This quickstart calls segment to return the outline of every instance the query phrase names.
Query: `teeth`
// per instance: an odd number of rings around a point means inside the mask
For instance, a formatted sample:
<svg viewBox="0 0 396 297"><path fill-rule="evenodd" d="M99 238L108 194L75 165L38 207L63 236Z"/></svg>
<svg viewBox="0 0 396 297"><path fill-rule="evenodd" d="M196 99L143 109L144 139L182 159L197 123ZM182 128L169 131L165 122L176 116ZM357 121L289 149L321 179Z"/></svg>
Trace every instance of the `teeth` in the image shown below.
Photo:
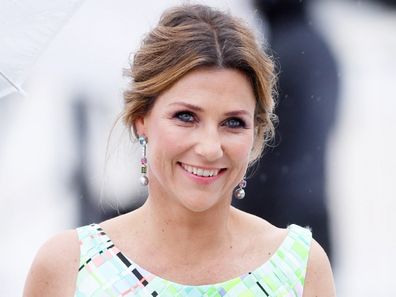
<svg viewBox="0 0 396 297"><path fill-rule="evenodd" d="M181 163L182 167L187 171L190 173L193 173L194 175L208 177L215 176L219 173L219 169L213 169L211 170L207 169L203 169L194 167Z"/></svg>

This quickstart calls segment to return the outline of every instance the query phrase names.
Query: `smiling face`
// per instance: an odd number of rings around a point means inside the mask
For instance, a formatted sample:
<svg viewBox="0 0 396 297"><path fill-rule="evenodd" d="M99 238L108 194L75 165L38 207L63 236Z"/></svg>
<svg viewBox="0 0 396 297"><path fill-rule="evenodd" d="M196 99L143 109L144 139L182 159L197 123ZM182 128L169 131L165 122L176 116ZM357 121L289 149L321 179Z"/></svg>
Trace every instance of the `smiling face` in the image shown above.
<svg viewBox="0 0 396 297"><path fill-rule="evenodd" d="M226 69L210 69L204 68L191 71L158 97L149 113L135 123L138 134L147 136L148 142L147 149L149 188L149 196L165 203L174 203L191 211L198 212L208 210L216 205L225 204L229 205L233 190L243 177L246 171L254 139L254 123L255 101L253 90L249 81L244 74L236 70Z"/></svg>

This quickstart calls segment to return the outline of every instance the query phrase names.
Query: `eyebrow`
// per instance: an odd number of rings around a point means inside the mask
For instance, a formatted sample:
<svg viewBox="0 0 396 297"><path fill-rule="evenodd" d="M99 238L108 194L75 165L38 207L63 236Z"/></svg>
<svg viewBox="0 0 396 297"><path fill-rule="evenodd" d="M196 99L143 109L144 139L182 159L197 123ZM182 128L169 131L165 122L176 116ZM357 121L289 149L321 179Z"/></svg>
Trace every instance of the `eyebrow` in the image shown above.
<svg viewBox="0 0 396 297"><path fill-rule="evenodd" d="M198 111L202 112L204 110L201 107L191 104L183 102L174 102L168 105L172 106L175 105L180 105L190 109L194 111Z"/></svg>
<svg viewBox="0 0 396 297"><path fill-rule="evenodd" d="M240 116L244 115L245 116L252 117L251 113L247 112L249 111L243 110L238 110L234 111L231 111L224 114L227 116Z"/></svg>
<svg viewBox="0 0 396 297"><path fill-rule="evenodd" d="M204 110L200 107L189 103L181 102L174 102L168 105L171 105L169 106L178 105L183 106L197 112L201 112ZM245 110L234 110L236 111L231 111L224 114L227 116L240 116L244 115L250 117L252 117L251 113Z"/></svg>

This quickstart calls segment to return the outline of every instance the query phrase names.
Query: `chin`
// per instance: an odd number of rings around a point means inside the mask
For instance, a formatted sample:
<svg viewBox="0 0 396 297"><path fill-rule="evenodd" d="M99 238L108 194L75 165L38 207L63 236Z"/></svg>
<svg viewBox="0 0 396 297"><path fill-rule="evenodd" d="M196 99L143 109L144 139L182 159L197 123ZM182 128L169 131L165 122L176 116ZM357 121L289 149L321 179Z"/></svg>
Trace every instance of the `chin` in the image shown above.
<svg viewBox="0 0 396 297"><path fill-rule="evenodd" d="M210 196L209 194L205 196L207 197L195 197L186 201L186 199L181 200L180 202L183 207L192 212L197 213L202 213L207 211L213 209L217 208L221 202L220 200L208 200L208 196Z"/></svg>
<svg viewBox="0 0 396 297"><path fill-rule="evenodd" d="M207 211L212 208L211 206L203 205L184 205L185 208L190 211L194 213L203 213Z"/></svg>

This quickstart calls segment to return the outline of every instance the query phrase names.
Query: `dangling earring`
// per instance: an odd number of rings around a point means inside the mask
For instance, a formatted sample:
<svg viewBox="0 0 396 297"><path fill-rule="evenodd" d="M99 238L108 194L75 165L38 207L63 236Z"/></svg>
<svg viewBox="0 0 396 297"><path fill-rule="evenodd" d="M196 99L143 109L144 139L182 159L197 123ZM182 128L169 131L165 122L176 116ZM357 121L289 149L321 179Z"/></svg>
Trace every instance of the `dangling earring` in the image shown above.
<svg viewBox="0 0 396 297"><path fill-rule="evenodd" d="M148 185L149 181L147 175L147 163L146 152L147 142L147 138L143 136L140 136L139 139L139 143L141 144L142 148L141 167L141 172L140 183L144 186Z"/></svg>
<svg viewBox="0 0 396 297"><path fill-rule="evenodd" d="M234 194L235 198L239 199L240 200L244 198L245 196L245 192L244 188L246 187L247 183L245 178L245 176L239 184L237 189L235 189Z"/></svg>

